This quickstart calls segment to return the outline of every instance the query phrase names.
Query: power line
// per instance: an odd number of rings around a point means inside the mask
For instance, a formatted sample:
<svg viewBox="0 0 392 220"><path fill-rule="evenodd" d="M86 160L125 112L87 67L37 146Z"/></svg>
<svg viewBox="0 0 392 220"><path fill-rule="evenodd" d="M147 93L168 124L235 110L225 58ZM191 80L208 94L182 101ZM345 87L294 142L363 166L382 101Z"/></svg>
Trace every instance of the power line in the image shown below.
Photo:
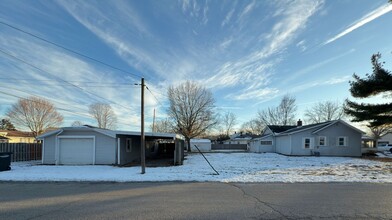
<svg viewBox="0 0 392 220"><path fill-rule="evenodd" d="M53 45L62 49L80 56L98 63L100 64L111 68L134 76L140 78L142 78L142 76L135 74L117 67L99 60L83 54L74 50L68 48L57 43L50 41L39 36L29 32L21 29L21 28L16 27L3 21L0 21L0 24L7 26L15 30L19 31L23 33L31 36L47 43Z"/></svg>
<svg viewBox="0 0 392 220"><path fill-rule="evenodd" d="M21 90L16 88L8 87L4 87L7 88L18 91L24 93L28 94L29 96L38 97L36 98L41 98L40 96L32 94L26 91ZM57 103L63 105L68 105L69 107L69 104L65 103L63 103L57 100L49 99L47 98L49 101ZM81 108L80 108L76 106L72 106L73 108L78 109L84 111L86 110ZM18 96L14 95L14 97L21 98ZM28 98L23 98L26 99ZM4 95L4 92L3 93Z"/></svg>
<svg viewBox="0 0 392 220"><path fill-rule="evenodd" d="M95 118L89 114L85 113L87 114L81 113L77 113L72 110L67 109L59 107L56 107L56 109L63 111L79 116L90 118L95 120ZM26 98L16 95L1 91L0 92L2 94L3 94L14 97L21 99L28 100L33 102L37 102L37 101ZM117 122L117 124L125 125L126 126L137 127L139 126L127 124L119 122ZM82 109L75 106L71 106L74 108L81 109L79 110L85 111L85 109ZM42 97L34 95L33 96L38 98L42 98ZM49 100L55 102L57 101L51 100ZM19 90L19 91L24 92L24 91ZM58 104L59 102L57 100ZM60 103L60 104L64 104L62 103Z"/></svg>
<svg viewBox="0 0 392 220"><path fill-rule="evenodd" d="M69 80L66 82L79 83L93 84L108 85L135 85L132 83L119 83L121 82L109 83L105 82L105 83L100 82L96 81L97 82L91 81L69 81ZM0 79L10 80L17 81L31 81L48 82L59 82L59 80L53 79L42 80L31 78L23 78L25 79L19 78L12 78L6 77L8 78L2 77L0 77Z"/></svg>
<svg viewBox="0 0 392 220"><path fill-rule="evenodd" d="M113 104L119 105L120 106L126 109L133 111L134 110L130 108L117 103L113 101L107 99L96 94L90 92L82 88L67 81L60 78L59 79L59 80L70 85L79 89L83 91L84 92L97 97L103 100L105 100ZM19 58L9 53L8 53L0 48L0 52L12 58L21 62L38 70L42 72L46 73L55 77L58 78L58 77L53 74L38 67L25 61L25 60ZM100 102L99 100L95 99L94 99L95 101Z"/></svg>
<svg viewBox="0 0 392 220"><path fill-rule="evenodd" d="M163 105L151 91L148 87L147 85L146 88L150 93L163 108L164 106Z"/></svg>
<svg viewBox="0 0 392 220"><path fill-rule="evenodd" d="M135 87L130 87L127 85L79 85L81 84L77 85L77 86L85 88L85 87L94 88L114 88L131 89L135 89ZM57 84L49 84L41 83L23 82L18 82L18 84L25 84L39 86L47 86L45 87L52 86L73 86L75 85ZM0 82L0 83L5 84L14 84L14 82Z"/></svg>

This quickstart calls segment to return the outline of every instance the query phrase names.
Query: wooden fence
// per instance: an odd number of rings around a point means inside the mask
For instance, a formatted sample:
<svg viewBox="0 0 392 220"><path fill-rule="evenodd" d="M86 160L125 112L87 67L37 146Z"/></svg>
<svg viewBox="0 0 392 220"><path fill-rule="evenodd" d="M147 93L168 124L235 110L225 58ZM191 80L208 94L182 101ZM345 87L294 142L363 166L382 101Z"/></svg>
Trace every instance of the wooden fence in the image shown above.
<svg viewBox="0 0 392 220"><path fill-rule="evenodd" d="M247 145L245 144L212 144L211 147L212 150L247 150Z"/></svg>
<svg viewBox="0 0 392 220"><path fill-rule="evenodd" d="M42 158L42 144L40 143L0 143L0 153L3 152L10 152L12 153L11 158L11 162L24 161L41 160Z"/></svg>

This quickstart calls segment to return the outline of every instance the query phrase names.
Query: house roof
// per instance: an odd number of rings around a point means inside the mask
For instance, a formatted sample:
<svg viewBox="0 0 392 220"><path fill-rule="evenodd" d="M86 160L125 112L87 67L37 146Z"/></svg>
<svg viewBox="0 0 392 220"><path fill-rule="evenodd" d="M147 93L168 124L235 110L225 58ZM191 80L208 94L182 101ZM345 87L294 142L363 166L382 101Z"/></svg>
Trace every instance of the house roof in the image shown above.
<svg viewBox="0 0 392 220"><path fill-rule="evenodd" d="M286 131L280 133L279 135L284 135L291 134L304 131L305 130L312 129L324 126L329 124L333 121L326 121L328 122L318 123L302 126L294 126L294 128L286 130Z"/></svg>
<svg viewBox="0 0 392 220"><path fill-rule="evenodd" d="M289 135L293 134L307 130L312 129L318 129L312 132L314 134L327 128L337 123L341 123L362 134L364 134L364 132L347 123L342 120L338 119L339 120L328 121L320 123L313 124L302 126L297 126L294 128L290 129L278 134L278 136L281 135Z"/></svg>
<svg viewBox="0 0 392 220"><path fill-rule="evenodd" d="M268 135L264 135L253 139L250 141L257 141L262 140L269 137L274 136L271 134L266 134Z"/></svg>
<svg viewBox="0 0 392 220"><path fill-rule="evenodd" d="M45 133L37 137L38 139L42 139L49 136L62 133L64 131L95 131L110 137L115 138L119 135L132 136L140 136L142 132L134 131L127 131L111 130L93 127L91 126L76 126L74 127L66 127ZM148 137L165 138L178 139L182 139L179 135L170 133L161 133L145 132L145 136Z"/></svg>
<svg viewBox="0 0 392 220"><path fill-rule="evenodd" d="M274 133L280 133L290 129L296 128L298 126L288 126L272 125L267 125L268 128Z"/></svg>
<svg viewBox="0 0 392 220"><path fill-rule="evenodd" d="M340 120L331 121L331 123L322 127L319 129L313 132L314 133L316 133L329 127L337 123L341 123L345 125L362 134L364 134L366 133L361 130L351 125L344 121L339 119Z"/></svg>
<svg viewBox="0 0 392 220"><path fill-rule="evenodd" d="M3 140L9 140L9 138L5 137L0 135L0 139Z"/></svg>
<svg viewBox="0 0 392 220"><path fill-rule="evenodd" d="M4 130L0 130L0 133L7 133L3 136L14 137L34 137L34 134L32 132L18 131Z"/></svg>

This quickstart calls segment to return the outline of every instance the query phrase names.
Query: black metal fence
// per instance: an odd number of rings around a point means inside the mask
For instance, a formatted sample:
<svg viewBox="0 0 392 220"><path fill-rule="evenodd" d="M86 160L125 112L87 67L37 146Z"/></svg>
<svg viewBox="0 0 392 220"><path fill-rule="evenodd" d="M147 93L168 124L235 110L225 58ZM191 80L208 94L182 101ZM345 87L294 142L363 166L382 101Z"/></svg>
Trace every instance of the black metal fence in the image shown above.
<svg viewBox="0 0 392 220"><path fill-rule="evenodd" d="M41 160L42 158L42 144L40 143L0 143L0 152L10 152L12 153L11 158L11 162L24 161Z"/></svg>

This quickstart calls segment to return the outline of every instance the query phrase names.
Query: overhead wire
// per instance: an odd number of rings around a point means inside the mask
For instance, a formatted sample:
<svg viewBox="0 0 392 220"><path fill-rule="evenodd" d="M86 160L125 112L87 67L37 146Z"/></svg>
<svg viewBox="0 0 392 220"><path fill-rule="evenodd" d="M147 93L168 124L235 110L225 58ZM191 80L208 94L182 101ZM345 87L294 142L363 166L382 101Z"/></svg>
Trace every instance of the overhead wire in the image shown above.
<svg viewBox="0 0 392 220"><path fill-rule="evenodd" d="M159 100L152 92L147 85L146 88L155 99L163 108L164 106L163 105Z"/></svg>
<svg viewBox="0 0 392 220"><path fill-rule="evenodd" d="M130 108L117 103L111 100L109 100L96 94L90 92L78 86L60 78L59 79L59 80L76 88L83 91L84 92L99 98L103 100L105 100L113 104L115 104L129 110L133 111L134 110ZM42 72L46 73L55 77L58 78L58 77L53 74L38 67L32 64L9 53L0 48L0 53L2 53L6 55L27 65ZM99 100L95 99L95 101L100 102Z"/></svg>
<svg viewBox="0 0 392 220"><path fill-rule="evenodd" d="M73 81L67 80L67 82L76 83L96 84L105 85L135 85L132 83L125 83L117 82L113 83L101 82L95 81L97 82L91 81ZM39 79L27 78L21 79L23 78L12 78L6 77L8 78L3 77L0 77L0 79L16 81L31 81L48 82L59 82L59 80L53 79L41 80Z"/></svg>
<svg viewBox="0 0 392 220"><path fill-rule="evenodd" d="M82 57L93 61L100 64L119 71L123 72L139 78L143 78L143 76L130 72L115 66L111 64L109 64L97 59L81 53L79 52L66 47L54 42L41 37L37 35L27 31L15 26L10 24L3 21L0 21L0 24L7 26L13 29L28 35L45 42L49 44L53 45L67 51L75 54Z"/></svg>
<svg viewBox="0 0 392 220"><path fill-rule="evenodd" d="M27 31L3 21L0 21L0 24L4 25L28 35L45 42L77 55L95 62L108 67L139 78L143 78L143 76L130 72L115 66L111 64L109 64L97 59L81 53L77 51L71 49L59 44L46 39ZM94 87L92 86L87 86L75 85L68 81L60 79L60 81L64 81L63 82L68 84L81 90L84 92L102 99L110 102L110 103L118 105L122 107L130 110L133 111L133 109L131 109L113 101L107 99L95 94L85 90L86 89L80 88L83 87ZM0 48L0 52L12 58L32 67L40 71L53 75L47 71L44 70L34 65L29 63L24 60L17 57L9 53L8 53ZM154 98L159 102L161 106L164 106L160 102L148 87L147 88Z"/></svg>
<svg viewBox="0 0 392 220"><path fill-rule="evenodd" d="M56 109L63 111L79 116L86 117L91 119L95 119L94 117L89 114L85 113L76 113L75 111L59 107L56 107ZM17 95L12 94L2 91L0 91L1 94L3 94L14 97L21 99L28 100L33 102L37 102L36 101L31 99L22 97ZM117 124L121 124L126 126L137 127L139 126L127 124L119 122L117 122ZM87 111L84 109L82 109L75 106L71 106L74 108L84 111ZM51 100L50 101L56 102L61 104L65 104L57 101ZM43 98L41 97L36 95L32 95L37 98ZM20 91L23 92L25 91Z"/></svg>

